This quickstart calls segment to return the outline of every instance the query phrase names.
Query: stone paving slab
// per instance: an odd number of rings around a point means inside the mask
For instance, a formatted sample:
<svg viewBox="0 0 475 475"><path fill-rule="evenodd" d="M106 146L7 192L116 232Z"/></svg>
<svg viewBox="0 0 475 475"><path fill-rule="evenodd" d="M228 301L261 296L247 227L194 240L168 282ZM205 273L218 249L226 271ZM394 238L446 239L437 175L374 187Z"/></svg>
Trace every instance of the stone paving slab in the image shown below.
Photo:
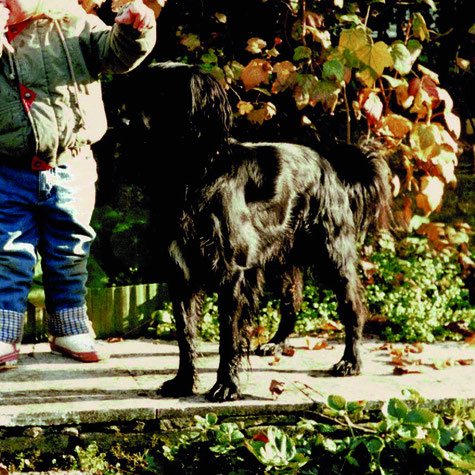
<svg viewBox="0 0 475 475"><path fill-rule="evenodd" d="M294 355L277 358L251 356L242 375L244 400L222 404L211 404L202 395L214 384L218 362L217 344L201 342L199 366L200 383L198 395L179 399L162 398L155 390L175 373L178 365L178 349L175 342L148 340L127 340L114 343L100 341L101 350L110 356L102 362L91 364L84 364L50 353L48 344L22 345L18 368L0 371L0 427L18 427L130 421L192 416L212 411L224 415L266 414L315 410L332 394L338 394L349 400L364 400L377 406L392 397L402 397L403 389L415 389L432 404L444 404L456 399L462 399L475 406L475 347L453 342L418 347L400 344L389 347L378 341L365 341L362 348L364 366L362 376L341 378L329 376L326 370L339 360L343 351L343 343L331 342L323 349L308 349L320 346L321 340L302 338L296 338L291 341L295 349ZM269 388L273 380L283 383L283 392L275 399ZM403 358L402 372L408 374L394 375L393 358Z"/></svg>

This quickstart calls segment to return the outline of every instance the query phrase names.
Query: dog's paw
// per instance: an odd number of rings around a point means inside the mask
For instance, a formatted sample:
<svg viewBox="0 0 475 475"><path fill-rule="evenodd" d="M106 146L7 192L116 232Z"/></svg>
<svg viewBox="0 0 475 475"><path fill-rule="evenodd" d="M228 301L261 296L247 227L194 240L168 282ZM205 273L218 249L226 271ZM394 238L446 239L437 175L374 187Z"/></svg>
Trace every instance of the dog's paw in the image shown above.
<svg viewBox="0 0 475 475"><path fill-rule="evenodd" d="M157 392L162 396L167 397L178 397L189 396L194 394L194 382L188 378L184 378L177 376L172 379L167 381L159 388Z"/></svg>
<svg viewBox="0 0 475 475"><path fill-rule="evenodd" d="M330 369L330 373L334 376L352 376L361 374L361 363L358 361L351 361L344 359L342 359Z"/></svg>
<svg viewBox="0 0 475 475"><path fill-rule="evenodd" d="M238 400L242 398L239 388L237 384L233 382L225 383L221 383L218 381L206 395L207 399L212 402L221 402Z"/></svg>

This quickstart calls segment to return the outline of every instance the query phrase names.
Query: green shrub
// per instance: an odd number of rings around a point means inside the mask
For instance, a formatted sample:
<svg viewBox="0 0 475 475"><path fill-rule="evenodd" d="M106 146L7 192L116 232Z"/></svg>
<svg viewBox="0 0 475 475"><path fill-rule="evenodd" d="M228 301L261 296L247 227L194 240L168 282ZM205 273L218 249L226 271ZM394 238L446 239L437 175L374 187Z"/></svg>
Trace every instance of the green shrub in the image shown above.
<svg viewBox="0 0 475 475"><path fill-rule="evenodd" d="M373 315L381 315L388 321L381 336L389 341L422 341L431 342L437 339L458 338L446 326L452 322L462 322L475 332L475 312L469 301L468 291L462 279L462 272L455 252L451 251L434 253L429 247L427 239L418 237L409 237L402 241L395 250L388 246L371 255L371 260L376 266L376 270L367 283L366 294L370 311Z"/></svg>

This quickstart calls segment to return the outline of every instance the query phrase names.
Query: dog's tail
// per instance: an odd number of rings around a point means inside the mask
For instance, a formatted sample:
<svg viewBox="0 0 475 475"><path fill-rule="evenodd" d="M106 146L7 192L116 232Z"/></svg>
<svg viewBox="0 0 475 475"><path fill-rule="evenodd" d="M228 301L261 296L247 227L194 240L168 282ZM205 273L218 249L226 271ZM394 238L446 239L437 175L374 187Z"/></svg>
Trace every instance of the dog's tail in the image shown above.
<svg viewBox="0 0 475 475"><path fill-rule="evenodd" d="M392 218L392 196L390 182L390 171L382 152L382 147L380 143L373 139L366 138L361 140L357 146L341 144L334 149L332 164L336 170L340 179L347 188L356 227L359 234L363 240L368 230L377 231L389 228Z"/></svg>

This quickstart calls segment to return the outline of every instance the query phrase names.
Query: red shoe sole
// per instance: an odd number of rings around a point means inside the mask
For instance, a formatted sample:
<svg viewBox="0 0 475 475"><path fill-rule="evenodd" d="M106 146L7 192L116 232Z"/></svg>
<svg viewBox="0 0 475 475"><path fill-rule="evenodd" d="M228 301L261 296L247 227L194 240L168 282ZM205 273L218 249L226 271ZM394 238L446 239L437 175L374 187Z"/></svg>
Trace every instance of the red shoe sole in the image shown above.
<svg viewBox="0 0 475 475"><path fill-rule="evenodd" d="M50 342L51 351L74 359L78 361L87 363L92 362L96 362L101 361L96 351L90 352L75 352L68 349L60 346L54 343L55 342Z"/></svg>
<svg viewBox="0 0 475 475"><path fill-rule="evenodd" d="M19 354L19 350L17 350L14 344L14 351L5 355L1 356L0 357L0 367L3 367L15 365L17 362Z"/></svg>

